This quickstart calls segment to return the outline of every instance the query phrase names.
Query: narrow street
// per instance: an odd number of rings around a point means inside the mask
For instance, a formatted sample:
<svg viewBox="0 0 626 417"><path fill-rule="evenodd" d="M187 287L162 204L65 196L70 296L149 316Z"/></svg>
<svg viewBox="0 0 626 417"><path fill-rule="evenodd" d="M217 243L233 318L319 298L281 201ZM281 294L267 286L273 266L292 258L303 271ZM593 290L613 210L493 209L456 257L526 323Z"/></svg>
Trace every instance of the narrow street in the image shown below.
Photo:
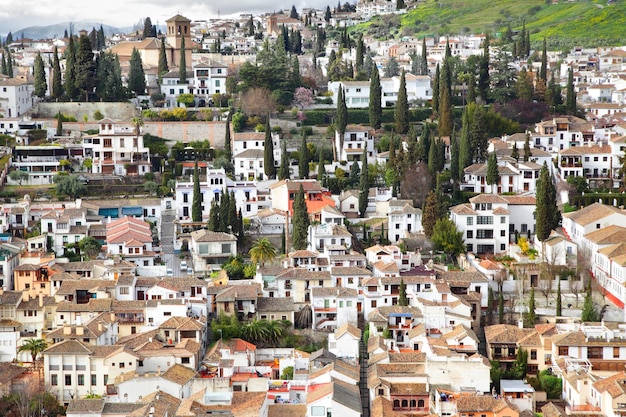
<svg viewBox="0 0 626 417"><path fill-rule="evenodd" d="M174 222L175 218L175 210L165 210L162 214L160 227L161 227L160 233L161 247L162 254L161 255L162 259L165 263L167 268L171 268L174 276L180 276L180 262L176 262L176 258L174 254L174 250L175 226Z"/></svg>

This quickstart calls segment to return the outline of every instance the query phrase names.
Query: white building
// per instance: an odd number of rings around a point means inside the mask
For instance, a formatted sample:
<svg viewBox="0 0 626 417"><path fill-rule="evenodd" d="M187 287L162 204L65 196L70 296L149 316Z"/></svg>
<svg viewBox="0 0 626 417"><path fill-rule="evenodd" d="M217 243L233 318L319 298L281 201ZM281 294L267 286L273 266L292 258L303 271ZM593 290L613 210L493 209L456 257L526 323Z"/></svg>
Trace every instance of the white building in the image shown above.
<svg viewBox="0 0 626 417"><path fill-rule="evenodd" d="M231 256L237 255L237 239L234 235L218 232L214 232L203 229L191 232L191 242L189 247L192 257L193 269L196 273L200 271L207 271L213 269L219 269L224 262Z"/></svg>
<svg viewBox="0 0 626 417"><path fill-rule="evenodd" d="M493 194L481 194L470 199L470 203L457 205L451 208L451 219L456 225L458 231L462 233L468 252L479 254L496 254L508 252L509 243L509 219L510 213L507 200L500 196Z"/></svg>
<svg viewBox="0 0 626 417"><path fill-rule="evenodd" d="M361 161L364 149L367 151L367 160L370 164L375 163L374 133L374 129L365 126L355 125L348 125L343 136L336 130L334 144L336 157L338 161Z"/></svg>
<svg viewBox="0 0 626 417"><path fill-rule="evenodd" d="M397 242L402 239L410 237L411 233L423 233L422 220L422 213L421 209L413 207L413 204L411 200L389 200L388 229L388 238L393 242Z"/></svg>
<svg viewBox="0 0 626 417"><path fill-rule="evenodd" d="M83 143L86 158L92 158L92 173L127 175L144 175L151 171L151 164L150 152L143 142L143 135L137 134L132 126L118 126L113 120L106 118L99 121L99 134L91 136L84 136Z"/></svg>
<svg viewBox="0 0 626 417"><path fill-rule="evenodd" d="M8 78L10 77L0 75L0 117L5 118L15 118L22 115L32 108L33 104L33 98L34 86L33 84L19 78Z"/></svg>

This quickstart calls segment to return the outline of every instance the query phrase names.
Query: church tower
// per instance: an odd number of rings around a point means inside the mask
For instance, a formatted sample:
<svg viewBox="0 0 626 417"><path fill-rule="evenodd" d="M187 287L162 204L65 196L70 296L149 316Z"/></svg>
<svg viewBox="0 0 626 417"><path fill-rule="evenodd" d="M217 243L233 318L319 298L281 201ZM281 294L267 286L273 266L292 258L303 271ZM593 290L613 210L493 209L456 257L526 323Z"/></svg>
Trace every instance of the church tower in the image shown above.
<svg viewBox="0 0 626 417"><path fill-rule="evenodd" d="M192 47L191 34L191 21L185 17L178 14L167 20L166 19L167 29L166 38L170 53L168 57L168 62L178 66L180 59L180 51L183 38L184 38L185 49L187 61L187 65L191 65L191 51Z"/></svg>

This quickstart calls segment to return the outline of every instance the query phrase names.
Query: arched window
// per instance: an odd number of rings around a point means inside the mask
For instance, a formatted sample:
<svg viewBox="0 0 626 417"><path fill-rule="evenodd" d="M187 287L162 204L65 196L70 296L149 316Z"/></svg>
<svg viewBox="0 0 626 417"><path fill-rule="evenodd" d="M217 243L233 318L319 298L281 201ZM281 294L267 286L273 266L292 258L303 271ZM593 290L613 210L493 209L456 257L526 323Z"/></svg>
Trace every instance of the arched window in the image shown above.
<svg viewBox="0 0 626 417"><path fill-rule="evenodd" d="M408 406L408 401L406 400L402 400L402 408L407 408Z"/></svg>
<svg viewBox="0 0 626 417"><path fill-rule="evenodd" d="M410 408L415 408L416 406L416 399L415 401L414 399L410 401Z"/></svg>
<svg viewBox="0 0 626 417"><path fill-rule="evenodd" d="M423 408L425 403L424 402L423 398L422 400L421 398L418 402L418 408Z"/></svg>
<svg viewBox="0 0 626 417"><path fill-rule="evenodd" d="M399 408L400 406L400 401L396 399L395 401L394 399L393 407L395 408Z"/></svg>

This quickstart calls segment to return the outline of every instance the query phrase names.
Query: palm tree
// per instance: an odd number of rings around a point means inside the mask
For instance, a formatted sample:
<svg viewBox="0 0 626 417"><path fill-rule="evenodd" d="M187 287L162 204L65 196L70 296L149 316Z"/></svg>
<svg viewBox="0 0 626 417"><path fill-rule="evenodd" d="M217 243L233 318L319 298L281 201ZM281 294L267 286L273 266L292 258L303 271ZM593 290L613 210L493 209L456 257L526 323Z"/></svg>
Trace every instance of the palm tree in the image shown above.
<svg viewBox="0 0 626 417"><path fill-rule="evenodd" d="M266 262L272 262L276 257L276 250L273 246L271 242L266 238L262 238L257 240L250 250L249 254L253 263L260 264L262 268Z"/></svg>
<svg viewBox="0 0 626 417"><path fill-rule="evenodd" d="M269 344L274 346L278 345L283 335L284 331L284 327L283 323L279 321L271 320L271 321L265 321L266 337L265 341Z"/></svg>
<svg viewBox="0 0 626 417"><path fill-rule="evenodd" d="M34 366L38 355L44 351L48 347L48 343L42 339L27 339L18 349L18 353L26 352L30 352L32 359L33 366Z"/></svg>
<svg viewBox="0 0 626 417"><path fill-rule="evenodd" d="M144 124L143 118L139 116L140 117L133 117L131 122L133 125L133 132L135 135L136 150L138 154L138 139L141 132L141 128ZM135 162L134 161L134 153L136 152L131 152L131 163Z"/></svg>
<svg viewBox="0 0 626 417"><path fill-rule="evenodd" d="M259 320L255 319L245 325L242 329L242 335L241 335L243 339L253 343L257 343L261 341L265 341L267 336L267 330L266 325L264 320Z"/></svg>

